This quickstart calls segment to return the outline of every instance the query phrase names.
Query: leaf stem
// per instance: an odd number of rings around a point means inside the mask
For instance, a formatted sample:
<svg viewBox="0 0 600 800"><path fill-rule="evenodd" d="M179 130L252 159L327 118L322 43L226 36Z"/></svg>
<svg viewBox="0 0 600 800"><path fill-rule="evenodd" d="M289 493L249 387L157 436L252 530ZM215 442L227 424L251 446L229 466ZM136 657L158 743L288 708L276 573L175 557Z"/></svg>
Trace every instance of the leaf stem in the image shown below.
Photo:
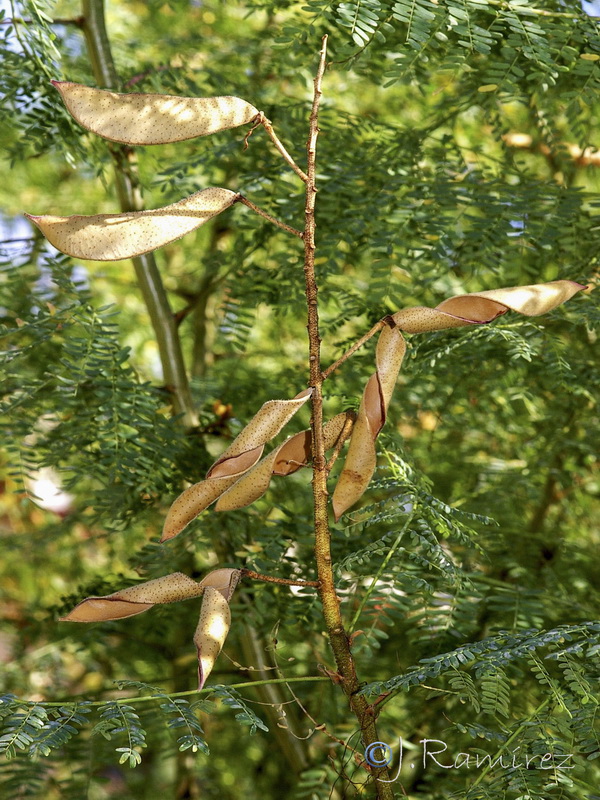
<svg viewBox="0 0 600 800"><path fill-rule="evenodd" d="M474 783L468 788L473 789L477 787L490 771L491 765L495 763L510 746L520 733L522 733L534 717L538 714L550 703L551 697L549 696L537 706L534 710L516 729L496 753L485 769L480 773Z"/></svg>
<svg viewBox="0 0 600 800"><path fill-rule="evenodd" d="M349 634L353 632L365 606L385 568L394 554L409 526L414 516L414 509L409 515L406 521L385 557L371 583L364 595L353 617L348 630Z"/></svg>
<svg viewBox="0 0 600 800"><path fill-rule="evenodd" d="M246 206L256 213L287 232L292 234L302 239L303 237L303 233L296 229L283 223L273 216L266 212L242 195L240 193L236 202L239 202Z"/></svg>
<svg viewBox="0 0 600 800"><path fill-rule="evenodd" d="M330 682L330 678L326 676L309 676L305 677L295 677L277 678L254 681L247 681L239 683L224 685L228 689L239 689L250 688L274 684L282 684L308 682ZM13 702L28 706L57 707L69 706L73 704L85 702L86 707L92 707L104 705L107 700L89 701L73 700L49 701L51 702L23 700L16 698ZM163 699L164 695L145 695L138 697L118 698L113 700L117 704L127 704L152 701L152 700ZM196 689L167 693L170 698L176 697L195 696L212 692L218 685L213 685L203 688L200 692Z"/></svg>
<svg viewBox="0 0 600 800"><path fill-rule="evenodd" d="M73 25L81 28L83 25L83 17L63 18L57 17L47 21L49 25ZM36 23L35 19L27 18L13 17L11 18L7 18L0 20L0 25L15 25L19 24L24 25L35 25Z"/></svg>
<svg viewBox="0 0 600 800"><path fill-rule="evenodd" d="M182 424L187 428L197 427L198 421L188 381L175 317L173 313L153 254L149 253L132 259L137 279L152 325L158 346L165 384L172 397L174 414L182 415ZM106 30L103 0L83 0L83 29L95 80L100 85L116 90L119 83ZM134 153L130 148L111 144L110 151L112 157L117 191L122 211L142 210L142 204Z"/></svg>

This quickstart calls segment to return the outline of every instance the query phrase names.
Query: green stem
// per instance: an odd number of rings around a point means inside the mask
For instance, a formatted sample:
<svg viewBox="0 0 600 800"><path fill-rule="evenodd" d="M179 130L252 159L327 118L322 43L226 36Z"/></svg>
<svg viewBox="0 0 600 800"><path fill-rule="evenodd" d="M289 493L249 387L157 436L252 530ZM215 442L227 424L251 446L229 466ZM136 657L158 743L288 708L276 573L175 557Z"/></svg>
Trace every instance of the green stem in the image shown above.
<svg viewBox="0 0 600 800"><path fill-rule="evenodd" d="M330 678L325 676L309 676L307 677L299 677L277 678L254 681L249 681L233 684L227 684L225 688L234 689L242 689L277 684L316 682L330 682ZM16 699L18 703L25 705L49 707L58 707L67 706L75 702L81 701L66 700L46 702ZM211 693L215 688L215 684L202 689L200 692L196 689L177 692L168 692L169 698L177 697L196 696ZM115 699L114 702L127 704L152 701L161 698L153 695ZM86 706L100 706L106 703L106 699L97 701L86 702Z"/></svg>
<svg viewBox="0 0 600 800"><path fill-rule="evenodd" d="M551 698L547 697L519 726L496 753L487 766L479 775L470 788L471 790L478 786L488 773L492 767L491 764L495 763L510 746L516 738L529 724L533 718L549 704Z"/></svg>
<svg viewBox="0 0 600 800"><path fill-rule="evenodd" d="M352 633L369 598L373 592L378 581L387 565L394 554L409 526L414 516L414 510L413 510L398 535L380 566L369 587L365 593L357 610L354 615L349 627L348 633Z"/></svg>
<svg viewBox="0 0 600 800"><path fill-rule="evenodd" d="M137 279L153 328L158 346L165 384L172 397L174 413L183 415L182 424L187 428L197 427L198 423L189 385L175 319L153 254L149 253L132 259ZM95 80L99 85L118 90L119 84L106 28L103 0L82 0L84 34ZM121 211L141 210L143 206L137 175L134 152L126 146L111 145L110 150L114 166L115 180Z"/></svg>

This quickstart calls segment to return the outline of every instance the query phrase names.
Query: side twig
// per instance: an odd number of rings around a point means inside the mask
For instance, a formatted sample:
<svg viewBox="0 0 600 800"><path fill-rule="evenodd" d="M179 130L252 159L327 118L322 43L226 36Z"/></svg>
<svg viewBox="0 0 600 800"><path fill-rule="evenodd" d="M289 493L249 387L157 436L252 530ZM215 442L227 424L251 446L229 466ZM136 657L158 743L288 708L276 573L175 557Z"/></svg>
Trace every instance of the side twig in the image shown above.
<svg viewBox="0 0 600 800"><path fill-rule="evenodd" d="M241 578L248 578L261 581L274 583L282 585L297 586L305 586L318 588L320 582L316 581L310 581L282 578L261 574L245 568L240 569L241 574Z"/></svg>
<svg viewBox="0 0 600 800"><path fill-rule="evenodd" d="M249 200L244 196L240 194L238 197L237 202L239 202L246 206L256 213L287 232L292 234L302 239L304 234L300 231L282 222L268 213L266 212Z"/></svg>
<svg viewBox="0 0 600 800"><path fill-rule="evenodd" d="M275 133L271 121L268 120L261 111L258 120L258 124L262 124L274 145L286 162L300 178L303 182L308 183L308 176L295 162Z"/></svg>
<svg viewBox="0 0 600 800"><path fill-rule="evenodd" d="M377 333L384 328L387 323L388 317L385 317L380 320L366 333L356 342L338 359L327 368L322 374L323 380L327 379L333 372L351 356L364 344Z"/></svg>

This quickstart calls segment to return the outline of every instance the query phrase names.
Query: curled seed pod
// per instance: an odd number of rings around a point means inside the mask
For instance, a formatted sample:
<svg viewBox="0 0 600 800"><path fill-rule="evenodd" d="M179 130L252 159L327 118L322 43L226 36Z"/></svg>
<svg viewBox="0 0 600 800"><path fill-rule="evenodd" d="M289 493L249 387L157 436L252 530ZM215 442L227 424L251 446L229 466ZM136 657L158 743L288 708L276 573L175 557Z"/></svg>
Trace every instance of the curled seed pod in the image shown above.
<svg viewBox="0 0 600 800"><path fill-rule="evenodd" d="M376 466L375 439L385 423L389 404L406 349L406 343L397 327L387 326L381 331L376 350L376 361L377 371L367 382L353 431L344 465L333 494L332 503L336 521L351 506L357 501L367 488Z"/></svg>
<svg viewBox="0 0 600 800"><path fill-rule="evenodd" d="M229 631L231 620L231 615L228 602L219 590L211 586L206 586L203 597L199 621L194 637L194 642L196 646L198 655L198 691L202 689L212 669L225 641Z"/></svg>
<svg viewBox="0 0 600 800"><path fill-rule="evenodd" d="M215 508L216 511L234 510L249 505L264 494L268 490L272 475L290 475L308 464L311 456L311 430L305 430L291 437L283 443L242 476L228 489L220 497ZM347 418L347 413L340 413L327 422L323 429L325 450L331 449L336 443L341 433Z"/></svg>
<svg viewBox="0 0 600 800"><path fill-rule="evenodd" d="M86 598L82 601L60 621L85 622L95 622L119 619L142 613L157 604L171 603L199 596L203 593L203 586L179 571L168 575L129 587L106 596Z"/></svg>
<svg viewBox="0 0 600 800"><path fill-rule="evenodd" d="M227 449L209 469L206 479L186 489L174 502L169 510L164 524L161 542L165 541L177 535L199 514L258 462L266 443L280 432L283 427L311 396L313 389L306 389L290 400L272 400L265 403Z"/></svg>
<svg viewBox="0 0 600 800"><path fill-rule="evenodd" d="M388 407L406 348L401 332L419 333L449 328L488 323L510 310L529 316L535 316L549 312L586 287L573 281L559 280L546 283L486 291L453 297L440 303L436 308L420 307L404 309L393 314L388 325L383 329L378 342L376 354L377 371L367 382L344 466L333 495L332 502L336 520L361 497L371 480L376 464L375 439L385 422Z"/></svg>
<svg viewBox="0 0 600 800"><path fill-rule="evenodd" d="M218 590L229 603L240 579L241 573L240 569L226 568L220 568L210 572L201 580L199 585L204 588L209 586Z"/></svg>

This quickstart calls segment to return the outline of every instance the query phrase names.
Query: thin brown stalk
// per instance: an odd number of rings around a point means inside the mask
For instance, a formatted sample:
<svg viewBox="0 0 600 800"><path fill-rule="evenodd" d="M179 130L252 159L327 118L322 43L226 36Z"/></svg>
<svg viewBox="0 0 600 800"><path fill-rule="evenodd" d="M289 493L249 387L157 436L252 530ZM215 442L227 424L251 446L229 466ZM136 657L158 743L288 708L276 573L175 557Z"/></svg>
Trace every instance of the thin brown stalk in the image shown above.
<svg viewBox="0 0 600 800"><path fill-rule="evenodd" d="M339 680L360 726L364 747L378 741L374 709L359 692L360 686L350 648L350 641L344 627L340 611L340 599L337 595L334 581L328 512L327 470L323 434L322 376L320 361L320 344L315 255L316 154L318 134L318 116L322 90L322 80L326 67L327 36L323 36L317 73L314 82L314 95L309 124L309 136L307 146L307 174L304 241L304 269L308 315L310 384L313 388L311 425L312 431L313 491L315 538L315 556L319 581L319 593L329 640L335 659ZM372 768L377 795L382 800L393 798L392 784L379 782L389 780L388 768Z"/></svg>
<svg viewBox="0 0 600 800"><path fill-rule="evenodd" d="M318 581L309 581L292 579L288 579L261 574L245 568L241 568L241 578L248 578L261 581L274 583L282 585L297 586L304 586L318 588L319 584Z"/></svg>
<svg viewBox="0 0 600 800"><path fill-rule="evenodd" d="M323 380L327 379L330 375L360 348L364 344L378 332L387 324L387 317L385 317L380 320L366 333L358 340L338 359L327 368L322 374Z"/></svg>
<svg viewBox="0 0 600 800"><path fill-rule="evenodd" d="M275 133L271 121L269 120L261 113L259 121L259 124L262 124L274 145L286 162L305 183L308 183L308 176L295 162Z"/></svg>
<svg viewBox="0 0 600 800"><path fill-rule="evenodd" d="M244 196L239 194L236 202L239 202L246 206L256 213L287 232L292 234L302 239L304 234L300 231L282 222L273 216L263 210Z"/></svg>

